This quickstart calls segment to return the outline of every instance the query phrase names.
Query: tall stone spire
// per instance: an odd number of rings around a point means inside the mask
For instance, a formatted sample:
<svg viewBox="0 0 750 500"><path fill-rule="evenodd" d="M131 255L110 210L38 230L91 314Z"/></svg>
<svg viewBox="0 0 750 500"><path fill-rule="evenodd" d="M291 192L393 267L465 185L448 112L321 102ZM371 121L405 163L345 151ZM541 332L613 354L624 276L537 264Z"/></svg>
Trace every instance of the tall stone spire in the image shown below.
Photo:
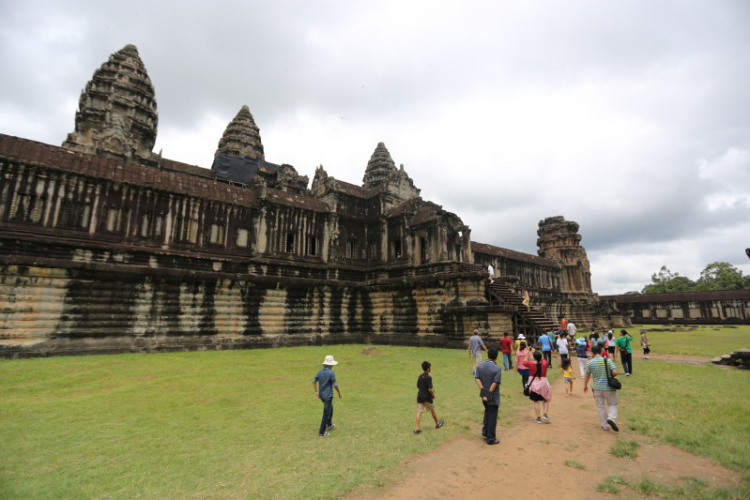
<svg viewBox="0 0 750 500"><path fill-rule="evenodd" d="M388 178L397 173L398 171L392 158L384 143L380 142L377 146L368 163L363 180L363 187L370 188L382 184L388 180Z"/></svg>
<svg viewBox="0 0 750 500"><path fill-rule="evenodd" d="M244 156L265 161L264 150L261 140L258 127L255 123L252 115L247 105L243 105L239 112L235 117L228 125L218 145L216 154L223 154L237 157Z"/></svg>
<svg viewBox="0 0 750 500"><path fill-rule="evenodd" d="M81 94L75 121L75 131L69 135L63 144L65 148L88 153L114 157L134 161L149 160L156 139L158 116L154 89L137 49L134 45L127 45L123 48L112 54L107 62L97 69Z"/></svg>

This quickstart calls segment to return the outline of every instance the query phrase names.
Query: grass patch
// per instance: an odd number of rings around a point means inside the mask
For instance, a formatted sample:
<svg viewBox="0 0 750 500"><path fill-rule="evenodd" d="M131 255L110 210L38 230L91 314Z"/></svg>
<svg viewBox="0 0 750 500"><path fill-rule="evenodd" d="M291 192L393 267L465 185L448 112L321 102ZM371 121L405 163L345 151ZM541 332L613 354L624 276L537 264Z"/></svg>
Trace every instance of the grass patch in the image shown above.
<svg viewBox="0 0 750 500"><path fill-rule="evenodd" d="M680 479L680 483L675 485L669 485L658 483L650 478L646 478L632 483L619 476L609 476L605 481L597 486L597 491L607 493L618 494L622 491L621 487L627 487L640 496L644 496L669 500L746 500L749 492L740 488L709 488L708 484L694 477L684 477Z"/></svg>
<svg viewBox="0 0 750 500"><path fill-rule="evenodd" d="M616 494L621 491L620 486L627 486L628 482L620 476L609 476L605 481L597 486L596 491L600 492Z"/></svg>
<svg viewBox="0 0 750 500"><path fill-rule="evenodd" d="M750 405L750 372L736 369L720 369L710 365L688 365L659 362L654 361L645 366L641 363L642 370L626 380L621 394L620 413L631 429L691 452L708 457L734 470L747 474L750 469Z"/></svg>
<svg viewBox="0 0 750 500"><path fill-rule="evenodd" d="M585 470L586 466L575 461L569 460L565 460L565 465L569 467L581 470Z"/></svg>
<svg viewBox="0 0 750 500"><path fill-rule="evenodd" d="M723 325L698 325L665 327L660 325L635 325L627 330L633 338L634 360L639 361L641 352L640 345L640 330L654 328L659 329L672 328L678 331L648 331L647 335L653 351L657 353L696 355L711 357L720 356L741 348L750 347L750 325L727 326Z"/></svg>
<svg viewBox="0 0 750 500"><path fill-rule="evenodd" d="M377 351L363 351L363 346L327 346L262 350L76 357L0 361L0 499L154 498L167 499L256 499L275 498L306 499L338 497L361 485L376 486L394 483L405 472L397 466L408 456L424 453L457 436L477 432L483 413L469 358L462 350L378 346ZM333 354L340 363L335 370L344 398L334 400L336 428L326 440L316 436L323 405L314 398L311 381L326 354ZM435 430L428 415L422 418L424 430L418 437L412 434L416 404L416 380L425 358L432 363L438 415L447 421L443 429ZM501 415L508 415L514 407L528 403L521 393L517 376L503 374Z"/></svg>
<svg viewBox="0 0 750 500"><path fill-rule="evenodd" d="M637 441L626 441L619 437L618 437L615 443L611 446L610 450L610 454L616 457L623 458L636 458L638 455L637 450L640 445Z"/></svg>

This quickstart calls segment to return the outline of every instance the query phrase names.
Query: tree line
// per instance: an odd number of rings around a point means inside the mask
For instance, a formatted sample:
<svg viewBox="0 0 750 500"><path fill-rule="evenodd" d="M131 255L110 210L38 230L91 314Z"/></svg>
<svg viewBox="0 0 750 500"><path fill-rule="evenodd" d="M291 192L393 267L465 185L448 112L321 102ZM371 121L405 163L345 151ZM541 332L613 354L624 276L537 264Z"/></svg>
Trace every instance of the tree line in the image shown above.
<svg viewBox="0 0 750 500"><path fill-rule="evenodd" d="M657 273L651 275L651 283L645 286L640 292L632 291L626 294L639 294L670 293L700 291L731 290L750 289L750 275L745 276L741 270L726 262L715 262L706 266L696 281L672 271L664 264Z"/></svg>

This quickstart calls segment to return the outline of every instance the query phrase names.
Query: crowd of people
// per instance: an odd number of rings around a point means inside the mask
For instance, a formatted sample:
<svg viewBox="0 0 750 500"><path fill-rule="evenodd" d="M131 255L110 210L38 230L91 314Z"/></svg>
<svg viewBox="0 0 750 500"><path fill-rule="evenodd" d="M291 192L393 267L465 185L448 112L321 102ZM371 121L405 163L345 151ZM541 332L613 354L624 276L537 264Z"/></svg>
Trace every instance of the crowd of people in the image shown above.
<svg viewBox="0 0 750 500"><path fill-rule="evenodd" d="M553 353L557 352L565 389L565 396L572 396L576 379L570 354L576 354L579 376L583 381L583 392L587 394L591 386L602 430L620 432L617 424L618 400L616 389L621 385L615 379L618 375L616 363L618 355L625 377L633 375L633 337L624 329L617 335L611 330L602 333L592 328L588 335L580 332L573 321L562 319L559 328L540 335L533 346L522 333L515 340L506 332L502 333L498 348L487 346L477 328L469 339L468 352L472 359L474 377L484 409L482 436L490 446L499 443L496 433L497 419L500 402L501 372L515 370L520 377L523 393L533 402L536 424L551 424L553 419L549 415L553 392L547 377L553 363ZM336 426L333 422L333 389L341 395L332 367L338 363L329 355L312 381L315 394L323 403L323 415L318 434L324 438ZM420 434L421 415L425 412L430 413L438 430L445 422L438 418L434 403L436 396L433 388L430 362L424 361L417 382L417 406L415 434ZM640 340L644 359L649 359L650 344L645 331L641 331ZM502 353L502 367L498 365L497 358ZM487 359L483 361L482 351L487 352Z"/></svg>

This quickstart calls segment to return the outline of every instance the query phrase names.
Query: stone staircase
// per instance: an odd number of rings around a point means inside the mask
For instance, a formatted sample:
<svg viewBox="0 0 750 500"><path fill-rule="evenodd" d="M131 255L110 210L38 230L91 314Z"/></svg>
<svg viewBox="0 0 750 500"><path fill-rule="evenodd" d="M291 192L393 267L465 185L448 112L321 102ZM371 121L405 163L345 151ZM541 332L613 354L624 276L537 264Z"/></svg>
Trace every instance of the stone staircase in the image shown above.
<svg viewBox="0 0 750 500"><path fill-rule="evenodd" d="M745 348L736 350L731 353L713 359L712 363L720 365L734 366L746 369L750 369L750 348Z"/></svg>
<svg viewBox="0 0 750 500"><path fill-rule="evenodd" d="M513 288L500 278L494 280L494 283L487 282L486 286L487 298L491 305L504 305L517 307L518 309L514 316L514 325L515 335L522 334L530 341L536 342L538 336L556 328L557 324L547 315L544 307L535 306L527 307L523 304L523 300Z"/></svg>

